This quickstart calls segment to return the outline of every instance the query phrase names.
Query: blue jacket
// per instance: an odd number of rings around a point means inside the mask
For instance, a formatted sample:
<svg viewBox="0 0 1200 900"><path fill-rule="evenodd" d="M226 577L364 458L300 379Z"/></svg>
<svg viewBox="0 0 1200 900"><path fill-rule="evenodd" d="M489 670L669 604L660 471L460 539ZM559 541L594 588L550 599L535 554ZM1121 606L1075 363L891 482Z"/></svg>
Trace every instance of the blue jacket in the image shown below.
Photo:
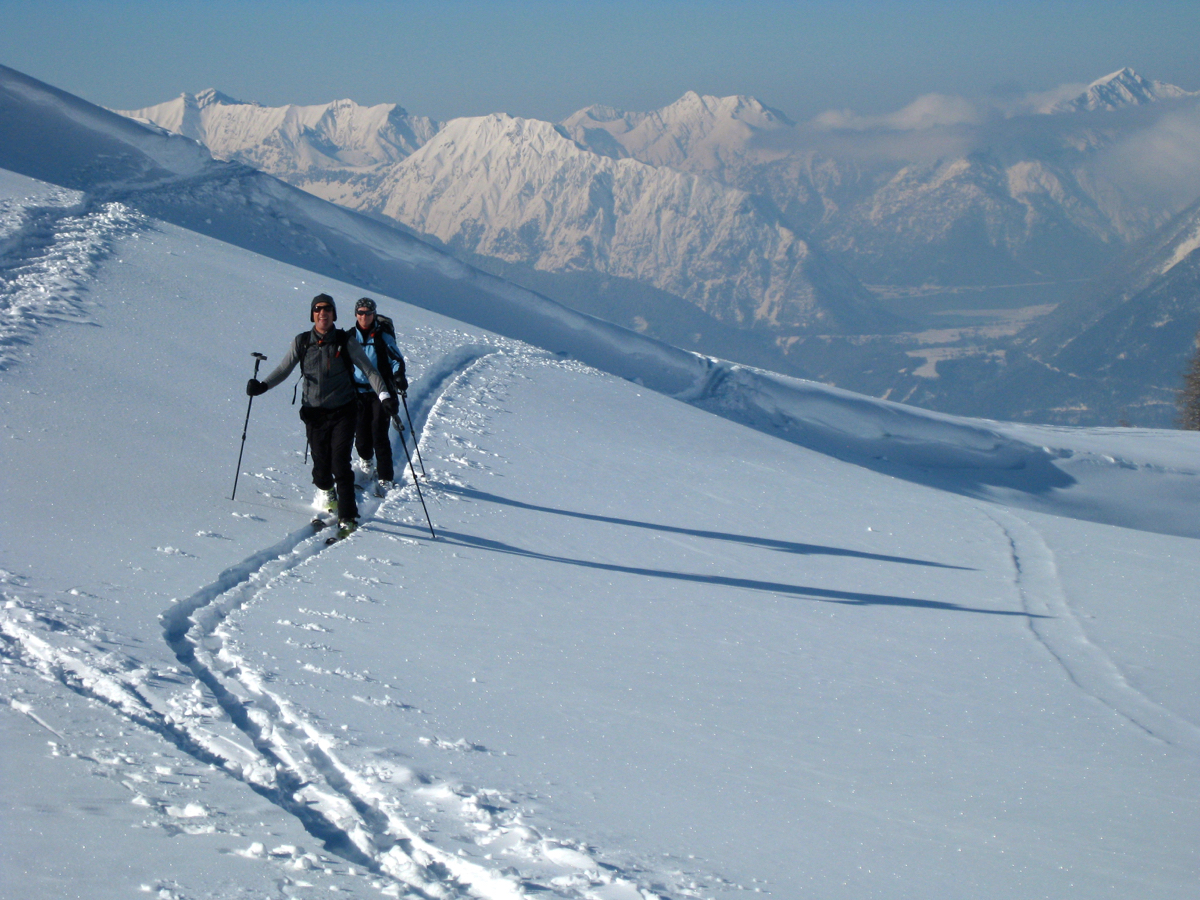
<svg viewBox="0 0 1200 900"><path fill-rule="evenodd" d="M379 363L375 339L376 335L382 338L389 355L392 359L391 368L393 375L404 375L405 369L403 357L393 336L381 330L377 322L371 332L365 333L356 326L348 330L356 342L360 345L373 366L382 373L385 368ZM355 367L354 378L359 391L365 391L372 389L367 376L361 368Z"/></svg>

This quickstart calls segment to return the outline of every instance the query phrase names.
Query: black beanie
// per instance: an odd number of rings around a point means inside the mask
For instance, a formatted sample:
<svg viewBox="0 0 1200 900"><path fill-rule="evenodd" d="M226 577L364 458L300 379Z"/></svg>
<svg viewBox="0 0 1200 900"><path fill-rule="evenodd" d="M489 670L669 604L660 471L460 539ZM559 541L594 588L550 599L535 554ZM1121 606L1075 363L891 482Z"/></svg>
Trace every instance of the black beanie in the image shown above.
<svg viewBox="0 0 1200 900"><path fill-rule="evenodd" d="M310 305L310 321L315 322L315 308L319 303L326 302L333 307L333 321L336 322L337 314L336 305L332 297L322 292L314 297Z"/></svg>

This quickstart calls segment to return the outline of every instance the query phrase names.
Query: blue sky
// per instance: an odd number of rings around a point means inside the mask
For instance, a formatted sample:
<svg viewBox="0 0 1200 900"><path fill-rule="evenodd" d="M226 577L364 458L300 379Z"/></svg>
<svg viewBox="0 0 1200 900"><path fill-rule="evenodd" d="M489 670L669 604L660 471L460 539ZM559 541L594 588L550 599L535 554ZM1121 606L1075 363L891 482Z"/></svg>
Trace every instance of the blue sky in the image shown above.
<svg viewBox="0 0 1200 900"><path fill-rule="evenodd" d="M1200 90L1195 41L1200 32L1200 2L971 2L852 0L833 2L614 0L386 2L382 0L35 0L0 0L0 62L107 107L138 108L211 86L238 98L276 105L348 98L367 104L397 101L412 112L440 119L493 112L556 120L594 102L635 110L659 108L689 90L718 95L751 94L799 121L831 108L873 114L891 111L930 91L978 96L1000 86L1042 91L1066 82L1087 82L1128 64L1149 77Z"/></svg>

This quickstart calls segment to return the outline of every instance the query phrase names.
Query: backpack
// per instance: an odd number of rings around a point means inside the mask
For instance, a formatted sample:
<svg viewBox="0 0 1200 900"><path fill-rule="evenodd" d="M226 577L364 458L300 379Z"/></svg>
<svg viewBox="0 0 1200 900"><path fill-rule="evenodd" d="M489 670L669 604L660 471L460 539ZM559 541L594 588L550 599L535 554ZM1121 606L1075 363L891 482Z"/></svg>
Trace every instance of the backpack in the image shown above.
<svg viewBox="0 0 1200 900"><path fill-rule="evenodd" d="M396 334L393 321L390 317L376 312L376 322L380 330L391 336L395 340Z"/></svg>

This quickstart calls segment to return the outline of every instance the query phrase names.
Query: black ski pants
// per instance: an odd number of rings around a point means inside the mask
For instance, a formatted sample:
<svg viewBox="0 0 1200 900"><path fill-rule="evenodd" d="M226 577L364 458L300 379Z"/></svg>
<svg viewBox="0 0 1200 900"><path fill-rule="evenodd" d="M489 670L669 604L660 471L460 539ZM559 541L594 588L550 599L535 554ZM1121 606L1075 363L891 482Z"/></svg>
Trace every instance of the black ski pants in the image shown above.
<svg viewBox="0 0 1200 900"><path fill-rule="evenodd" d="M389 433L390 420L377 394L370 392L359 392L355 445L360 458L365 461L376 458L376 473L379 480L394 481L394 465Z"/></svg>
<svg viewBox="0 0 1200 900"><path fill-rule="evenodd" d="M313 463L312 476L314 485L321 490L330 490L336 486L339 519L357 519L358 513L355 495L355 482L350 460L355 431L357 404L353 402L340 407L332 409L309 407L302 408L301 416L306 425Z"/></svg>

